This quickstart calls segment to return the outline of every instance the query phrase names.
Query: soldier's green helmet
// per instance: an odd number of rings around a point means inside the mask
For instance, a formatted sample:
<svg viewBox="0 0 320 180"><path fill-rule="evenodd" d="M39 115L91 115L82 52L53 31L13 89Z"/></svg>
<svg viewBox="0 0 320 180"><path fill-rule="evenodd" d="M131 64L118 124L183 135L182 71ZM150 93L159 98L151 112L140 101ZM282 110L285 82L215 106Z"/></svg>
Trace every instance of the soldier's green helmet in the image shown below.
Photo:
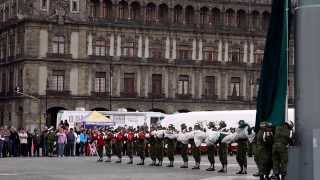
<svg viewBox="0 0 320 180"><path fill-rule="evenodd" d="M209 127L207 128L214 128L215 127L215 123L213 122L209 122L207 126Z"/></svg>
<svg viewBox="0 0 320 180"><path fill-rule="evenodd" d="M240 125L240 126L245 124L245 121L243 120L239 120L238 124Z"/></svg>
<svg viewBox="0 0 320 180"><path fill-rule="evenodd" d="M199 123L196 123L194 126L194 130L198 130L202 128L201 127Z"/></svg>

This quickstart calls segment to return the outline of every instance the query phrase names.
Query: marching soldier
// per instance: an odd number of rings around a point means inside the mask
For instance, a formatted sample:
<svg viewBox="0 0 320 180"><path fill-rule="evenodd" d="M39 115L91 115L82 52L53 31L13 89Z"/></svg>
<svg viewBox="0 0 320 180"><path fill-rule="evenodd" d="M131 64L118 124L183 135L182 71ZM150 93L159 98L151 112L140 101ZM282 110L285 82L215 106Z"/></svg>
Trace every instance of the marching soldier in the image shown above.
<svg viewBox="0 0 320 180"><path fill-rule="evenodd" d="M216 149L215 144L211 144L207 143L207 149L208 149L207 151L208 159L210 163L210 167L205 170L207 171L215 171L215 155ZM216 130L215 125L213 122L209 122L208 127L208 131L214 131Z"/></svg>
<svg viewBox="0 0 320 180"><path fill-rule="evenodd" d="M106 133L104 138L105 140L105 148L107 159L106 158L105 162L111 162L112 150L112 141L114 137L112 136L114 136L111 130L112 129L108 129Z"/></svg>
<svg viewBox="0 0 320 180"><path fill-rule="evenodd" d="M121 163L122 161L122 151L123 147L124 135L121 128L119 128L117 133L115 135L115 152L118 158L118 162L117 160L116 163Z"/></svg>
<svg viewBox="0 0 320 180"><path fill-rule="evenodd" d="M260 129L257 134L256 139L256 159L258 167L260 178L260 180L270 180L270 179L269 175L272 168L272 149L273 139L272 124L267 122L261 122L260 125Z"/></svg>
<svg viewBox="0 0 320 180"><path fill-rule="evenodd" d="M192 145L192 152L195 162L195 166L191 169L200 169L201 156L200 147L202 142L205 138L205 134L201 129L200 124L196 123L194 127L194 139Z"/></svg>
<svg viewBox="0 0 320 180"><path fill-rule="evenodd" d="M148 141L148 143L150 147L149 146L150 157L152 161L153 162L149 165L151 166L155 166L156 164L156 154L155 150L156 152L155 147L156 142L155 135L156 137L155 131L156 133L156 128L152 126L150 130L150 131L149 135L148 133L146 137Z"/></svg>
<svg viewBox="0 0 320 180"><path fill-rule="evenodd" d="M178 141L180 142L181 148L181 153L180 151L182 158L182 159L184 163L180 168L188 168L188 150L189 140L186 136L187 132L187 128L186 124L182 123L184 124L181 124L181 130L179 134L178 135Z"/></svg>
<svg viewBox="0 0 320 180"><path fill-rule="evenodd" d="M138 155L140 158L141 162L136 165L144 165L145 155L145 132L143 127L140 127L139 131L137 135L137 151Z"/></svg>
<svg viewBox="0 0 320 180"><path fill-rule="evenodd" d="M156 142L155 146L156 156L158 160L158 164L157 162L156 166L162 166L163 158L163 153L164 155L163 148L164 131L161 126L159 126L156 132Z"/></svg>
<svg viewBox="0 0 320 180"><path fill-rule="evenodd" d="M133 129L134 128L130 127L129 126L128 131L125 135L125 137L127 144L127 154L129 158L129 162L126 164L133 164L133 156L134 140L135 139L134 134Z"/></svg>
<svg viewBox="0 0 320 180"><path fill-rule="evenodd" d="M103 151L105 144L103 131L102 128L99 133L98 131L94 132L95 135L93 137L93 141L96 141L97 147L97 152L99 157L98 162L103 162Z"/></svg>
<svg viewBox="0 0 320 180"><path fill-rule="evenodd" d="M292 125L287 122L282 126L280 127L276 127L274 136L273 141L272 151L273 171L277 180L280 180L280 174L281 176L281 180L285 180L286 175L287 173L288 153L288 146L291 140L290 135L293 125Z"/></svg>
<svg viewBox="0 0 320 180"><path fill-rule="evenodd" d="M167 147L167 155L170 162L170 164L166 167L174 167L174 159L176 148L176 144L177 134L173 125L171 123L168 128L168 131L166 131L165 135Z"/></svg>
<svg viewBox="0 0 320 180"><path fill-rule="evenodd" d="M240 167L240 171L236 173L239 174L247 174L247 159L248 143L248 139L245 135L245 137L240 137L237 139L238 149L236 156L236 159ZM246 124L244 120L240 120L238 124L239 124L238 130L236 131L243 131L248 130L248 124Z"/></svg>
<svg viewBox="0 0 320 180"><path fill-rule="evenodd" d="M219 142L219 147L218 152L219 158L222 165L222 169L221 169L217 172L223 173L227 173L227 162L228 148L228 144L226 143L222 143L223 138L227 136L226 131L227 133L226 127L226 123L223 121L222 120L219 124L219 128L220 136L217 142L218 144Z"/></svg>

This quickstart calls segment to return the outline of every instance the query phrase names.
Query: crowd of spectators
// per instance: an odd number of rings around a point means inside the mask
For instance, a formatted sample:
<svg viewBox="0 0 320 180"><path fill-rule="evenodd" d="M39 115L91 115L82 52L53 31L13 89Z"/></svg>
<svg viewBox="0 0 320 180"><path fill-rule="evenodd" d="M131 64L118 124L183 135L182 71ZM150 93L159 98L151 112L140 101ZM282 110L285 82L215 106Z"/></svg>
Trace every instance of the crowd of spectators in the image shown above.
<svg viewBox="0 0 320 180"><path fill-rule="evenodd" d="M24 128L17 130L16 128L12 127L5 126L0 128L0 158L11 157L38 157L43 156L52 157L59 156L57 157L70 156L89 156L94 155L95 150L91 141L93 130L81 128L74 130L73 128L69 128L69 124L65 121L66 122L61 122L58 129L56 129L53 127L44 127L41 131L35 128L33 132Z"/></svg>

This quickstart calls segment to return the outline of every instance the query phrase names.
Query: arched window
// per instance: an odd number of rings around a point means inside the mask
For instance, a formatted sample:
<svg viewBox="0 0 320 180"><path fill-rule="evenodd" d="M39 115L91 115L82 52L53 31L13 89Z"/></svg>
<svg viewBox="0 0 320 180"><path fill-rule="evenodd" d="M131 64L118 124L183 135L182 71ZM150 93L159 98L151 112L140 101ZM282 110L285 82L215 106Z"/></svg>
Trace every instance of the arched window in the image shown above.
<svg viewBox="0 0 320 180"><path fill-rule="evenodd" d="M201 25L205 25L209 24L209 9L206 7L202 7L200 10L200 23Z"/></svg>
<svg viewBox="0 0 320 180"><path fill-rule="evenodd" d="M212 14L211 21L212 25L221 25L221 17L220 13L221 14L219 9L218 8L214 8L213 10L212 8Z"/></svg>
<svg viewBox="0 0 320 180"><path fill-rule="evenodd" d="M185 12L185 16L186 24L192 25L193 23L194 25L194 13L195 15L194 10L195 9L191 6L187 6Z"/></svg>
<svg viewBox="0 0 320 180"><path fill-rule="evenodd" d="M52 53L57 54L65 54L65 37L61 35L56 35L58 36L54 36L52 40Z"/></svg>
<svg viewBox="0 0 320 180"><path fill-rule="evenodd" d="M182 6L178 5L177 4L174 8L174 23L177 24L181 24L183 20L182 17L183 17L182 12L183 8L182 10Z"/></svg>
<svg viewBox="0 0 320 180"><path fill-rule="evenodd" d="M146 8L146 23L151 24L155 22L156 20L156 5L152 3L149 3Z"/></svg>
<svg viewBox="0 0 320 180"><path fill-rule="evenodd" d="M235 13L233 9L228 9L226 12L226 25L229 26L234 26L235 24Z"/></svg>
<svg viewBox="0 0 320 180"><path fill-rule="evenodd" d="M134 20L139 20L141 16L141 7L139 3L137 2L133 2L131 5L131 19Z"/></svg>
<svg viewBox="0 0 320 180"><path fill-rule="evenodd" d="M103 14L104 18L109 19L113 18L112 17L112 13L113 15L112 11L113 5L111 1L109 0L105 0L103 3Z"/></svg>
<svg viewBox="0 0 320 180"><path fill-rule="evenodd" d="M269 23L270 17L270 13L268 12L264 12L262 15L262 29L266 31L268 30Z"/></svg>
<svg viewBox="0 0 320 180"><path fill-rule="evenodd" d="M168 6L165 4L161 4L159 7L159 19L160 23L168 23L169 15L168 17L169 11Z"/></svg>
<svg viewBox="0 0 320 180"><path fill-rule="evenodd" d="M125 1L120 1L119 4L119 19L126 20L128 19L128 3Z"/></svg>
<svg viewBox="0 0 320 180"><path fill-rule="evenodd" d="M260 15L258 11L253 11L251 14L251 18L252 28L257 30L260 29L259 18Z"/></svg>
<svg viewBox="0 0 320 180"><path fill-rule="evenodd" d="M243 10L239 10L237 13L237 27L242 28L246 28L247 26L247 16L245 11Z"/></svg>
<svg viewBox="0 0 320 180"><path fill-rule="evenodd" d="M229 61L232 63L233 63L237 64L241 62L241 59L243 55L243 52L241 47L237 45L236 45L232 47L230 51L229 57Z"/></svg>
<svg viewBox="0 0 320 180"><path fill-rule="evenodd" d="M94 52L95 56L105 56L109 54L108 51L109 53L109 46L106 41L107 40L101 39L99 39L95 41L94 48L95 49Z"/></svg>
<svg viewBox="0 0 320 180"><path fill-rule="evenodd" d="M95 0L92 0L90 3L90 11L91 17L99 17L99 13L100 15L99 10L99 1Z"/></svg>
<svg viewBox="0 0 320 180"><path fill-rule="evenodd" d="M158 60L163 58L164 54L164 50L163 41L159 40L155 40L151 42L150 47L150 53L152 58L157 59L158 59Z"/></svg>

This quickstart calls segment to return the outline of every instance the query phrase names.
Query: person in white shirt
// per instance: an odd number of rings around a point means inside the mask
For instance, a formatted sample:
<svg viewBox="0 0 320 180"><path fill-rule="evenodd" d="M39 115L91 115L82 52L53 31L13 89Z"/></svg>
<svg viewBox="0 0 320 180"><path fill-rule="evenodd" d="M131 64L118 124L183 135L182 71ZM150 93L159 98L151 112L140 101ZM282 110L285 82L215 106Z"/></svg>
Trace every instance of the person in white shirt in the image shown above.
<svg viewBox="0 0 320 180"><path fill-rule="evenodd" d="M21 153L23 156L27 156L27 141L28 135L24 128L21 128L20 132L19 133L19 137L20 143Z"/></svg>

